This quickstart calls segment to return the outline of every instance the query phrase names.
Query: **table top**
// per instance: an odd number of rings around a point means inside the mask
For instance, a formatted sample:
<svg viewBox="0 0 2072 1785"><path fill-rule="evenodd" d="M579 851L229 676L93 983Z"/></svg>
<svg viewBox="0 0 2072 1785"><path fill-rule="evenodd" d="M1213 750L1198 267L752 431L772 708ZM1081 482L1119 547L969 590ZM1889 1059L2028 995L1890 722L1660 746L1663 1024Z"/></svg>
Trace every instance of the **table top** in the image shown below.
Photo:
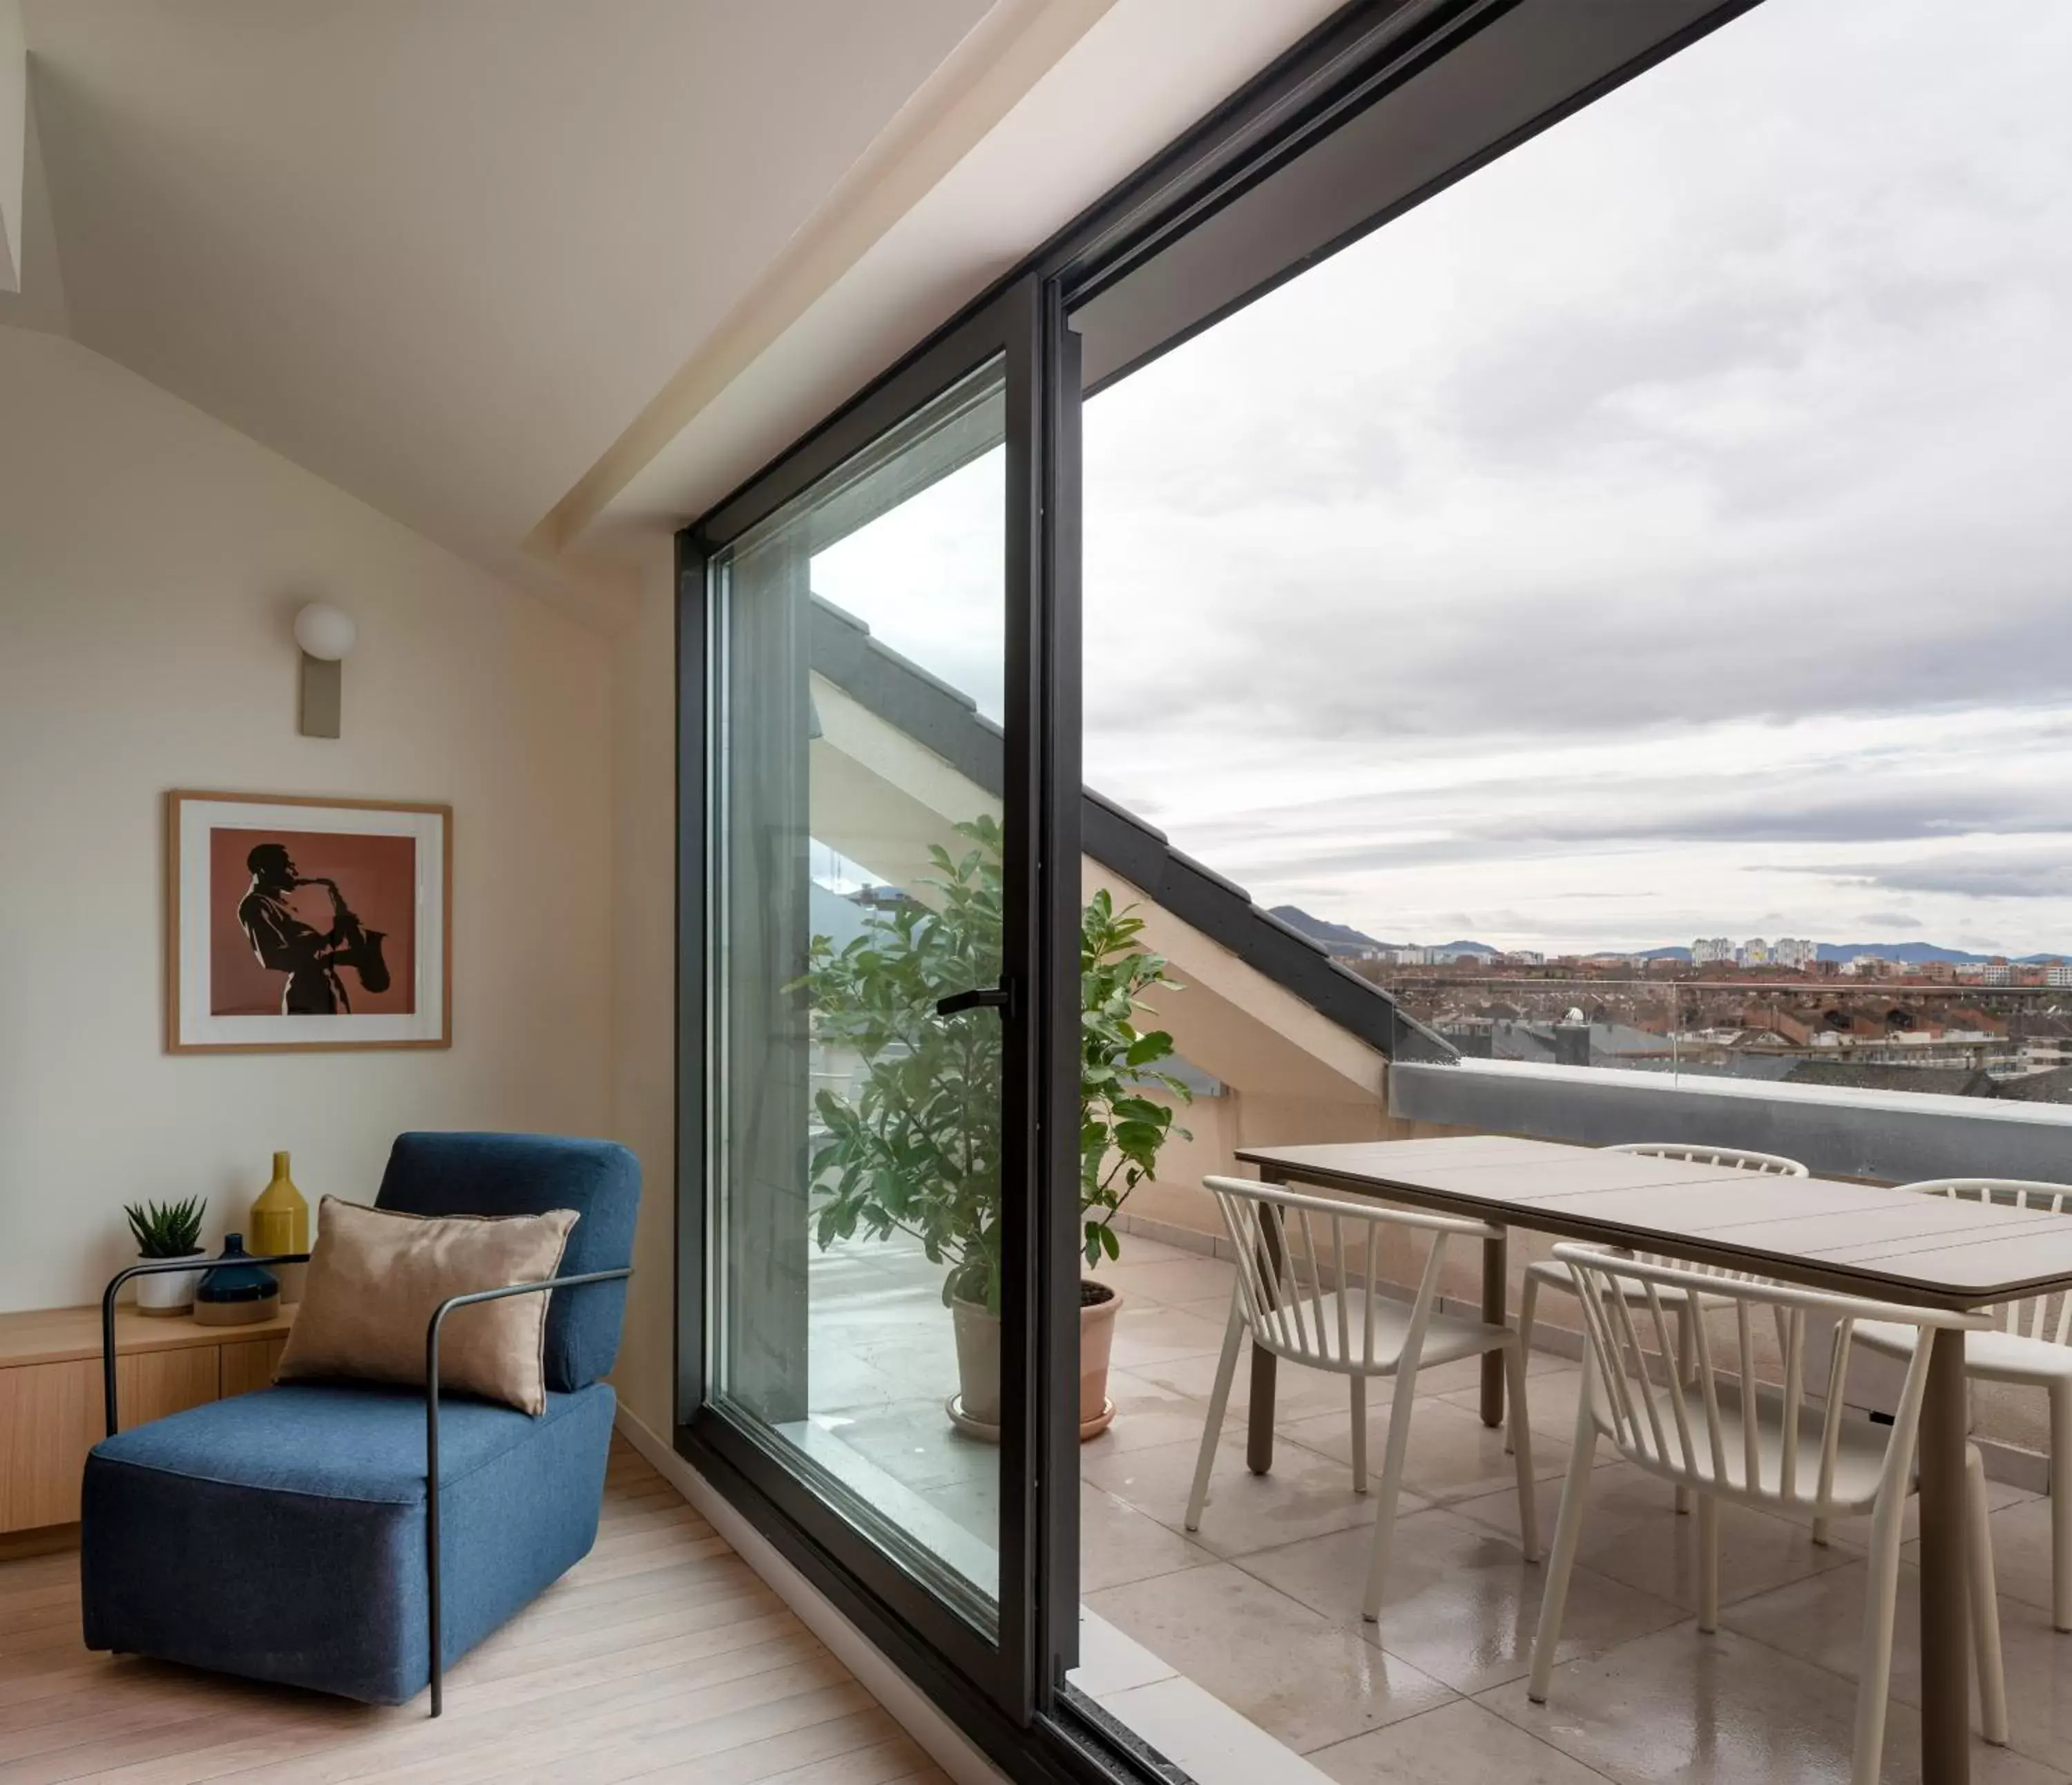
<svg viewBox="0 0 2072 1785"><path fill-rule="evenodd" d="M2072 1217L1832 1179L1765 1175L1724 1167L1529 1139L1478 1135L1393 1141L1240 1148L1235 1155L1272 1179L1355 1192L1500 1224L1758 1273L1783 1281L1922 1306L1967 1310L2072 1287Z"/></svg>

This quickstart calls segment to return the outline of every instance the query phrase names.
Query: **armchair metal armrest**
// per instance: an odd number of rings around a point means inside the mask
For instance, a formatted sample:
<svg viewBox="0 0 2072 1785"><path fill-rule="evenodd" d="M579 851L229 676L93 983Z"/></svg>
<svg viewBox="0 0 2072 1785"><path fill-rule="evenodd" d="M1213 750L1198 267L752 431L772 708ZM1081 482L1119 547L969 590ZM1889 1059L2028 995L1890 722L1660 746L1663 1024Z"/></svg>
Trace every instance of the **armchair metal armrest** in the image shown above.
<svg viewBox="0 0 2072 1785"><path fill-rule="evenodd" d="M526 1294L630 1278L631 1267L508 1285L449 1298L436 1308L427 1325L426 1351L426 1522L428 1595L430 1716L438 1717L442 1711L442 1579L439 1527L439 1347L442 1327L447 1315L457 1308Z"/></svg>
<svg viewBox="0 0 2072 1785"><path fill-rule="evenodd" d="M191 1257L184 1259L150 1261L125 1268L109 1281L101 1299L102 1361L104 1378L105 1436L113 1437L118 1431L117 1357L114 1335L116 1298L121 1286L132 1278L146 1274L159 1274L175 1271L206 1272L216 1261ZM233 1261L239 1265L262 1266L306 1262L311 1255L306 1253L279 1254Z"/></svg>

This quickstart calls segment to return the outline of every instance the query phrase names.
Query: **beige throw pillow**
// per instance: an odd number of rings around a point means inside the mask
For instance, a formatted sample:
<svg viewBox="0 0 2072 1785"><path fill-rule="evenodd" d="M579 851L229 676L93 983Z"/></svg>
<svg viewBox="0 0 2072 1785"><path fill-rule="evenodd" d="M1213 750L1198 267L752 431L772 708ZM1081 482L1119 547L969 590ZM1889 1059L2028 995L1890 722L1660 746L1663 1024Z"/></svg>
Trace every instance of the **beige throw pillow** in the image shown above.
<svg viewBox="0 0 2072 1785"><path fill-rule="evenodd" d="M301 1302L274 1379L343 1378L422 1385L427 1325L437 1306L452 1296L553 1277L578 1213L560 1209L535 1215L426 1217L359 1206L325 1195ZM537 1417L545 1408L543 1351L549 1292L503 1298L454 1310L442 1326L439 1376L442 1388L477 1394Z"/></svg>

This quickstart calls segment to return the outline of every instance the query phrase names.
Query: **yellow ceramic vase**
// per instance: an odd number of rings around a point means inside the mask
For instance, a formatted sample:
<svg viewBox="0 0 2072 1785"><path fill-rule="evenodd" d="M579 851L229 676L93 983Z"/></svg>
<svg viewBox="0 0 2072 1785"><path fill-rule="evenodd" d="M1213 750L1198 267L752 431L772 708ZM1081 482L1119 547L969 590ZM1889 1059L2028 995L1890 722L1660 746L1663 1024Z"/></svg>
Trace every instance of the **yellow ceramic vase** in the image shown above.
<svg viewBox="0 0 2072 1785"><path fill-rule="evenodd" d="M273 1154L273 1174L270 1182L252 1206L247 1227L252 1252L257 1256L306 1252L309 1249L309 1207L290 1176L290 1153L278 1150ZM298 1302L305 1267L298 1265L270 1268L280 1282L282 1304Z"/></svg>

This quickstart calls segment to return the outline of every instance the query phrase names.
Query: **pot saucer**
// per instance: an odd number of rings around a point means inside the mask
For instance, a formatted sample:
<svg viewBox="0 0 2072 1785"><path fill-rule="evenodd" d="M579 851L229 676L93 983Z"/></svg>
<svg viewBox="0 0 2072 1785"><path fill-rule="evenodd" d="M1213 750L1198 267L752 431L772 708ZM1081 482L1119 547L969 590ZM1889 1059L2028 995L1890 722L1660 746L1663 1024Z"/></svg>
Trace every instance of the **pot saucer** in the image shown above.
<svg viewBox="0 0 2072 1785"><path fill-rule="evenodd" d="M945 1411L955 1427L967 1435L984 1442L998 1444L1001 1429L997 1425L981 1421L967 1414L963 1409L963 1398L960 1392L952 1395L945 1400ZM1079 1436L1084 1442L1106 1429L1116 1415L1116 1409L1112 1398L1104 1400L1102 1413L1093 1419L1080 1422Z"/></svg>

